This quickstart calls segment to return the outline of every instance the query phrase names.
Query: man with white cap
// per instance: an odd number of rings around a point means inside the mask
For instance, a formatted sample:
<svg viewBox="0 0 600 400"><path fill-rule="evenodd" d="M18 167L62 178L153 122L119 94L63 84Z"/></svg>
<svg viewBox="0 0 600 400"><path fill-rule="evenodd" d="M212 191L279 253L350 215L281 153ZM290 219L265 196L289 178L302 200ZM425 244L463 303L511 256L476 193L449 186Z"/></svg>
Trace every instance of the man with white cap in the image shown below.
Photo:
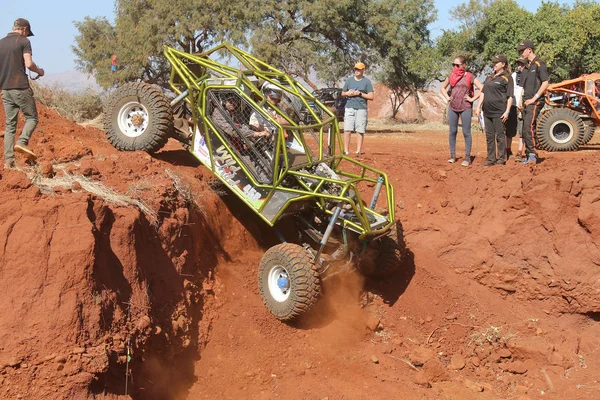
<svg viewBox="0 0 600 400"><path fill-rule="evenodd" d="M35 160L36 156L32 150L27 147L32 134L38 123L38 115L32 89L29 84L26 68L40 76L44 76L44 70L38 67L32 59L32 50L30 41L26 38L34 35L28 20L19 18L14 21L12 32L0 41L0 86L6 117L6 127L4 139L4 145L5 169L14 168L14 151L20 152L30 160ZM16 144L14 142L19 110L24 114L26 122Z"/></svg>
<svg viewBox="0 0 600 400"><path fill-rule="evenodd" d="M359 62L354 65L354 76L349 78L343 87L341 95L348 98L346 105L344 117L344 133L343 138L344 154L349 154L350 141L352 132L356 132L359 134L357 144L356 155L362 155L362 149L367 123L367 101L374 100L374 91L372 83L368 78L364 77L365 67L365 63Z"/></svg>

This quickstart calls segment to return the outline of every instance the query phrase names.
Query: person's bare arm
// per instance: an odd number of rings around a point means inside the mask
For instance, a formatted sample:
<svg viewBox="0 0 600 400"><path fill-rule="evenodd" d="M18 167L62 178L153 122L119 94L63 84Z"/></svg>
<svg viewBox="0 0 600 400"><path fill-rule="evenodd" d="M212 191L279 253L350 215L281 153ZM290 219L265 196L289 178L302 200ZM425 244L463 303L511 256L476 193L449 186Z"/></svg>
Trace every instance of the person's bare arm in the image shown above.
<svg viewBox="0 0 600 400"><path fill-rule="evenodd" d="M368 101L373 100L374 98L374 92L366 93L367 94L360 92L360 97Z"/></svg>
<svg viewBox="0 0 600 400"><path fill-rule="evenodd" d="M449 84L449 80L447 77L443 82L440 88L440 92L444 98L448 101L450 100L450 98L447 92L447 89Z"/></svg>
<svg viewBox="0 0 600 400"><path fill-rule="evenodd" d="M41 76L44 76L44 71L43 69L38 67L34 61L33 62L32 55L29 53L24 53L23 55L25 66L31 71Z"/></svg>

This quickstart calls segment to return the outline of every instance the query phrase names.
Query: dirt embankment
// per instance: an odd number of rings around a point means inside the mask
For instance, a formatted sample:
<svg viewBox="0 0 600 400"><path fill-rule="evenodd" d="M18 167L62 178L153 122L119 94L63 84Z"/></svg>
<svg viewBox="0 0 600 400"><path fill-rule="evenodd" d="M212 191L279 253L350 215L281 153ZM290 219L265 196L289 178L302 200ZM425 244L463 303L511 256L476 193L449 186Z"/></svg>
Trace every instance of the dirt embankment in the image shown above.
<svg viewBox="0 0 600 400"><path fill-rule="evenodd" d="M505 167L483 168L446 164L446 136L439 132L413 132L367 135L365 161L388 172L396 188L396 204L410 251L402 271L387 281L370 281L354 275L329 286L319 317L294 327L277 322L263 308L256 286L256 270L269 232L230 195L222 195L197 161L173 142L156 155L116 152L97 129L83 128L42 107L39 128L30 145L40 156L40 167L32 168L19 163L17 170L0 172L0 398L75 398L194 399L233 398L266 399L461 398L597 398L600 394L600 325L600 183L597 141L576 153L542 154L543 162L532 168L510 162ZM475 134L474 155L485 153L483 136Z"/></svg>

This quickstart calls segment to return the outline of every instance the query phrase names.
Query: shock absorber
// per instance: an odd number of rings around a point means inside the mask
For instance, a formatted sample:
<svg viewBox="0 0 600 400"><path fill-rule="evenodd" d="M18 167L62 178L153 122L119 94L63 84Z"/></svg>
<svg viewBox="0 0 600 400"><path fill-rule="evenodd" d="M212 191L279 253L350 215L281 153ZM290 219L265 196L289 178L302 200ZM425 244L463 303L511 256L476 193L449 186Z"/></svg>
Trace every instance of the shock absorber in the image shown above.
<svg viewBox="0 0 600 400"><path fill-rule="evenodd" d="M320 265L319 261L320 255L322 252L324 247L328 240L329 236L330 236L340 214L342 209L342 202L338 202L335 208L332 216L320 242L320 248L315 256L314 261L316 264Z"/></svg>
<svg viewBox="0 0 600 400"><path fill-rule="evenodd" d="M383 177L381 176L380 176L377 181L377 182L369 208L372 210L374 210L376 204L381 190L382 185L384 181Z"/></svg>

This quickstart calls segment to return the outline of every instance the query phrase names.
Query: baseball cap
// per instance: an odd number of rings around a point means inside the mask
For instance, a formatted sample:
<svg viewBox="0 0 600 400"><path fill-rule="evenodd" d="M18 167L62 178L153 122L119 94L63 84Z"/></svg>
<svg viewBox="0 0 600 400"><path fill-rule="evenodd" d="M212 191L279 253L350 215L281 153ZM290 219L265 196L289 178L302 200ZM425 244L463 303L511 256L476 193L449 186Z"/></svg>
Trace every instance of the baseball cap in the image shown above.
<svg viewBox="0 0 600 400"><path fill-rule="evenodd" d="M516 63L521 64L527 64L527 60L522 57L519 57L516 61Z"/></svg>
<svg viewBox="0 0 600 400"><path fill-rule="evenodd" d="M23 18L17 18L14 23L14 26L21 27L27 27L29 31L28 37L30 36L34 36L34 35L31 29L31 25L30 25L29 21Z"/></svg>
<svg viewBox="0 0 600 400"><path fill-rule="evenodd" d="M502 55L497 55L493 57L491 59L493 63L500 62L504 62L502 63L508 64L508 60L507 60L506 56Z"/></svg>
<svg viewBox="0 0 600 400"><path fill-rule="evenodd" d="M530 40L525 40L521 42L520 43L517 48L518 51L525 50L523 49L529 48L534 49L534 45L532 41Z"/></svg>
<svg viewBox="0 0 600 400"><path fill-rule="evenodd" d="M354 69L364 70L366 68L365 64L361 62L357 62L354 66Z"/></svg>

